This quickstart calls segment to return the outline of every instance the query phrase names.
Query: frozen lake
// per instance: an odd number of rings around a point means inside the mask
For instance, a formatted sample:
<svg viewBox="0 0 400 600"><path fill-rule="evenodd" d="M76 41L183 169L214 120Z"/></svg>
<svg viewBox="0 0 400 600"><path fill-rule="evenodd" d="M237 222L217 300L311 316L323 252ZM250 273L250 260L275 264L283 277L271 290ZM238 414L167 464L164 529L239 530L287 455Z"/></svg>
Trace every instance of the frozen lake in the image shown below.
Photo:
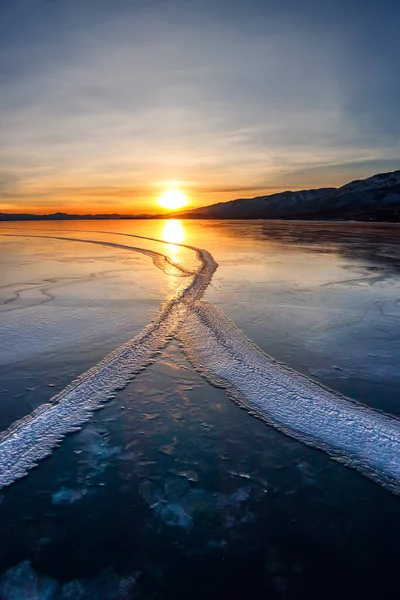
<svg viewBox="0 0 400 600"><path fill-rule="evenodd" d="M7 448L8 438L0 442L1 489L0 600L140 598L287 598L390 597L400 590L397 560L400 550L399 499L397 493L399 422L391 417L400 414L400 227L395 225L245 221L127 221L7 223L0 226L0 426L3 431L36 410L37 418L24 421ZM64 389L93 366L95 370L70 391ZM38 412L58 392L61 399ZM32 464L50 453L50 457L31 470ZM343 399L342 395L364 404L368 409ZM205 249L204 255L180 244ZM355 469L332 460L334 455ZM42 413L43 425L35 425Z"/></svg>

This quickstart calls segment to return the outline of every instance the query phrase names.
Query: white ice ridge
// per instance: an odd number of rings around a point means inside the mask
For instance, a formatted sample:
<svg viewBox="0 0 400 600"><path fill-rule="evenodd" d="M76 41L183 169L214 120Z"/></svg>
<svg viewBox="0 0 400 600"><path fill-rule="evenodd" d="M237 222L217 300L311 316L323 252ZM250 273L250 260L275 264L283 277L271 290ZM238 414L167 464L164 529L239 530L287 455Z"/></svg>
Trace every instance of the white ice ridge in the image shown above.
<svg viewBox="0 0 400 600"><path fill-rule="evenodd" d="M150 257L155 265L169 275L181 277L186 277L191 275L195 275L198 271L192 271L187 269L178 262L163 254L152 250L104 241L98 240L89 240L70 237L47 235L28 235L1 233L2 236L11 237L35 237L47 239L54 239L66 241L72 241L82 243L86 243L112 247L119 249L123 249L140 253ZM133 237L153 241L162 241L151 238L147 238L140 236L129 235L129 237ZM198 248L190 248L197 252ZM201 256L198 256L201 263Z"/></svg>
<svg viewBox="0 0 400 600"><path fill-rule="evenodd" d="M225 388L229 395L240 404L283 432L309 445L323 450L337 460L361 472L394 493L400 494L400 420L364 406L339 394L276 362L257 347L212 303L201 301L192 308L178 334L182 341L186 353L193 366L213 384Z"/></svg>
<svg viewBox="0 0 400 600"><path fill-rule="evenodd" d="M224 387L233 399L283 432L309 445L323 450L336 459L356 469L394 493L400 494L400 421L348 399L275 362L258 348L213 304L199 301L210 281L217 266L209 252L190 246L179 245L196 251L200 266L193 274L179 265L168 261L168 257L152 251L107 242L50 236L40 236L109 246L143 252L151 257L157 266L165 270L176 269L188 278L175 294L164 303L154 321L135 338L112 353L52 399L51 403L43 406L8 429L0 439L0 487L6 486L21 477L41 459L48 455L66 433L73 431L90 418L91 414L149 363L173 335L179 334L189 359L195 368L213 384ZM164 244L163 240L144 238ZM142 237L121 233L129 237Z"/></svg>
<svg viewBox="0 0 400 600"><path fill-rule="evenodd" d="M113 397L115 391L126 386L129 381L149 364L157 353L164 347L181 323L191 306L201 297L209 283L217 266L210 254L202 250L196 250L200 263L198 270L183 283L174 295L166 300L154 320L137 336L110 354L101 362L79 377L66 388L28 416L18 421L0 435L0 488L11 484L23 476L42 459L49 455L57 444L70 432L76 431L84 423L90 419L93 411L101 407L104 402ZM70 238L77 242L92 243L143 252L154 259L153 252L111 243ZM33 237L56 237L54 236L29 236Z"/></svg>

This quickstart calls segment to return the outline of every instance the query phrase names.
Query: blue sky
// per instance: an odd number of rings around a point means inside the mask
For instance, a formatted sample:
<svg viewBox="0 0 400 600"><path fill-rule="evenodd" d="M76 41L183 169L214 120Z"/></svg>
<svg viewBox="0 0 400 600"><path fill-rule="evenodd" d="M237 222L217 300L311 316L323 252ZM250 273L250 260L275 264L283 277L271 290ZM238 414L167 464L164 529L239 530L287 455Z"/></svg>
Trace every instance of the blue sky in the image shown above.
<svg viewBox="0 0 400 600"><path fill-rule="evenodd" d="M196 205L290 189L340 185L352 179L400 168L400 44L399 40L400 6L398 2L286 0L209 1L179 0L0 0L0 160L0 210L45 212L51 210L99 212L152 212L158 195L172 185L184 189Z"/></svg>

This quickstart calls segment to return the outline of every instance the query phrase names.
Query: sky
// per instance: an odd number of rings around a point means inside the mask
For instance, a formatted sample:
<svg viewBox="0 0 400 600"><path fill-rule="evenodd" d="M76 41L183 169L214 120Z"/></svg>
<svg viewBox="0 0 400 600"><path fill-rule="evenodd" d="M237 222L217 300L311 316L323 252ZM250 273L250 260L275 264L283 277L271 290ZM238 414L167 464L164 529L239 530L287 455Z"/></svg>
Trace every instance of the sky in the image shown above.
<svg viewBox="0 0 400 600"><path fill-rule="evenodd" d="M0 212L158 213L157 197L167 189L179 188L188 195L192 207L291 189L339 186L351 180L400 168L400 37L398 33L400 10L399 0L189 0L0 0Z"/></svg>

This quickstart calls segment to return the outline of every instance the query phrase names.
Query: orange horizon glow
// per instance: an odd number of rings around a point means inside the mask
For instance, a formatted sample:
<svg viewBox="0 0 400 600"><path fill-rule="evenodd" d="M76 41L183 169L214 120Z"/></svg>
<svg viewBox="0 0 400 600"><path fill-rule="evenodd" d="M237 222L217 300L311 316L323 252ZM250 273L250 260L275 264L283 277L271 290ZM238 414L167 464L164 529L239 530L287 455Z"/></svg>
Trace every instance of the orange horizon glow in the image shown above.
<svg viewBox="0 0 400 600"><path fill-rule="evenodd" d="M169 209L160 205L159 200L166 192L136 193L127 189L107 190L99 194L98 189L89 188L80 188L76 194L72 191L67 195L64 190L60 193L56 190L52 193L46 190L45 194L32 194L32 198L16 197L9 201L0 197L0 213L11 214L23 214L46 215L60 212L75 215L98 214L112 214L136 216L142 214L151 216L158 215L167 216L180 208ZM220 202L225 202L240 198L249 198L281 192L288 188L276 187L267 189L246 189L228 190L218 189L201 190L191 189L189 193L184 195L188 202L181 207L189 210L204 207Z"/></svg>
<svg viewBox="0 0 400 600"><path fill-rule="evenodd" d="M4 55L1 110L0 212L44 214L59 212L71 214L165 215L174 208L157 206L158 199L167 189L182 190L188 196L190 209L281 192L341 186L355 180L399 169L400 156L393 117L397 110L394 77L397 55L384 42L371 49L367 23L375 24L368 11L362 11L367 29L360 27L351 39L338 33L348 21L348 10L335 9L331 35L327 41L326 20L305 9L298 18L285 8L271 10L268 2L238 3L228 16L218 3L184 2L69 2L22 0L1 3L0 16L5 18L7 33L1 40ZM377 11L387 22L380 30L384 41L396 38L391 11ZM379 95L370 69L379 74Z"/></svg>

